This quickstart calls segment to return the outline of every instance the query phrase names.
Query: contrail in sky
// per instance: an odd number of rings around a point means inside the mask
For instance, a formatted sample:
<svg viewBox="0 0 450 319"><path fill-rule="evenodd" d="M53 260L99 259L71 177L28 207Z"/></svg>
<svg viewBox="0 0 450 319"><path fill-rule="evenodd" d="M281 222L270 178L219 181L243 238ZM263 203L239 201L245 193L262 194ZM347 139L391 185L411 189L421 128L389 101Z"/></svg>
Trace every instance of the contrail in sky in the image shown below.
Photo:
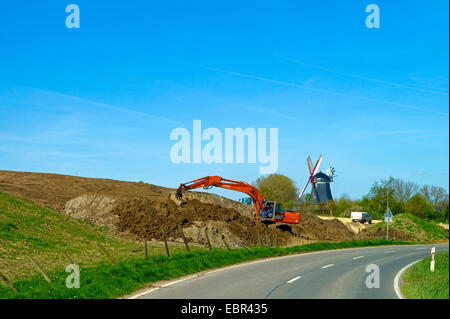
<svg viewBox="0 0 450 319"><path fill-rule="evenodd" d="M285 86L304 89L321 93L329 94L348 98L364 100L364 101L387 104L410 109L435 113L439 114L448 115L448 113L438 111L431 109L415 106L407 104L390 101L379 99L356 96L324 89L315 88L299 84L262 77L249 74L231 71L210 67L205 66L196 64L189 64L189 65L198 67L206 70L247 78L266 82Z"/></svg>
<svg viewBox="0 0 450 319"><path fill-rule="evenodd" d="M142 117L146 117L151 118L155 120L163 121L168 123L177 125L182 124L178 121L176 121L166 117L161 116L135 110L127 108L111 105L99 102L62 93L46 90L34 88L28 88L48 94L56 95L73 100L103 108L121 112L124 112L136 115Z"/></svg>
<svg viewBox="0 0 450 319"><path fill-rule="evenodd" d="M401 88L422 92L430 93L433 94L448 95L448 91L445 89L432 88L434 89L415 87L388 81L381 80L374 78L367 77L355 74L338 71L325 67L309 64L294 59L283 57L279 57L290 62L323 71L336 74L359 79L372 82L386 85Z"/></svg>

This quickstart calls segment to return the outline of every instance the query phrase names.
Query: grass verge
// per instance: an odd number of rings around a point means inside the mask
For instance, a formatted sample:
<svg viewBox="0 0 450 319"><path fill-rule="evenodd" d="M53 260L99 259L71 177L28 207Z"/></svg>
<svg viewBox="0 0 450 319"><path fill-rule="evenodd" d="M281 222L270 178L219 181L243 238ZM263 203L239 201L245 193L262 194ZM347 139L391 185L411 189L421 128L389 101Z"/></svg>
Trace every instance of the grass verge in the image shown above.
<svg viewBox="0 0 450 319"><path fill-rule="evenodd" d="M30 279L15 281L14 285L20 293L15 293L6 286L0 286L0 298L61 298L68 299L91 298L116 298L145 287L151 282L170 279L211 269L256 259L299 253L335 249L400 244L411 244L410 242L386 240L362 240L331 243L315 243L284 248L280 247L254 247L250 250L244 249L233 249L229 251L219 248L215 248L210 251L206 250L196 251L189 253L178 253L168 257L161 255L152 257L147 260L140 258L134 258L116 263L103 263L96 266L80 269L80 289L66 289L65 280L69 274L62 271L53 272L49 276L53 283L47 283L42 277L36 276Z"/></svg>
<svg viewBox="0 0 450 319"><path fill-rule="evenodd" d="M449 252L435 254L435 272L430 271L431 256L426 258L407 269L403 276L403 279L405 283L402 287L402 293L409 299L449 299Z"/></svg>

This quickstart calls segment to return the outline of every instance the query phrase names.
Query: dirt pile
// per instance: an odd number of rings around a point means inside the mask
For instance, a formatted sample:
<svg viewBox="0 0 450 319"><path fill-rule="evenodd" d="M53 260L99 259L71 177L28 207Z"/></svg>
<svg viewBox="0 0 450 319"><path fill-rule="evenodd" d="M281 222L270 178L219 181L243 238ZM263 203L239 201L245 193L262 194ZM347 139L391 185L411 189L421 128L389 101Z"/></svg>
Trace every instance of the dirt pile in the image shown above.
<svg viewBox="0 0 450 319"><path fill-rule="evenodd" d="M117 229L116 225L118 222L118 216L112 212L118 199L116 199L111 197L92 194L84 194L73 199L67 202L62 213L91 222L97 225Z"/></svg>
<svg viewBox="0 0 450 319"><path fill-rule="evenodd" d="M214 194L207 193L203 192L194 192L184 192L183 198L189 201L193 199L197 200L201 202L215 205L219 205L226 208L232 209L237 211L241 214L247 217L252 218L255 210L253 205L246 205L230 199Z"/></svg>
<svg viewBox="0 0 450 319"><path fill-rule="evenodd" d="M354 235L346 226L337 220L322 220L314 215L302 214L300 225L270 225L267 229L261 222L252 220L253 206L246 205L212 194L193 192L185 192L188 204L178 207L168 199L174 189L166 188L140 182L128 182L105 179L98 179L52 174L0 171L0 190L41 205L45 205L74 217L89 221L101 226L105 226L115 230L127 237L131 234L138 237L159 240L163 229L170 240L181 241L177 226L181 225L186 236L191 243L206 244L204 229L208 229L209 236L213 245L223 245L222 236L234 247L237 241L249 245L267 242L281 244L292 244L294 239L303 239L307 241L340 241L353 239Z"/></svg>
<svg viewBox="0 0 450 319"><path fill-rule="evenodd" d="M324 220L312 214L308 213L305 213L300 215L300 223L292 226L292 231L296 236L307 240L318 241L335 241L354 240L354 233L347 228L343 223L336 219Z"/></svg>
<svg viewBox="0 0 450 319"><path fill-rule="evenodd" d="M248 245L258 244L258 233L262 239L265 235L266 227L261 223L248 218L235 210L216 205L204 203L194 199L179 208L169 200L157 202L143 198L137 198L129 200L120 200L112 211L120 218L117 226L119 231L127 231L142 237L162 239L162 229L170 240L175 240L180 237L178 225L185 229L187 239L202 244L207 243L203 228L207 227L211 237L221 236L220 231L230 241L240 241ZM284 230L270 227L267 234L271 240L276 240L280 243L285 243L289 241L292 235Z"/></svg>

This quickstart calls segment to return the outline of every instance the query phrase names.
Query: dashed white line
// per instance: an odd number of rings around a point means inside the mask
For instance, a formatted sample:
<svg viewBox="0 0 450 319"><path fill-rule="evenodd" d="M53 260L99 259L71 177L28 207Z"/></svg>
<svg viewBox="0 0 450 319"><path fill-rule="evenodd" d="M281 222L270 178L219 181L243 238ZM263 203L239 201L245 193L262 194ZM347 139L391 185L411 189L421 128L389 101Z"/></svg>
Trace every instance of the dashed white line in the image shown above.
<svg viewBox="0 0 450 319"><path fill-rule="evenodd" d="M330 264L328 265L320 267L323 269L334 266L336 264Z"/></svg>
<svg viewBox="0 0 450 319"><path fill-rule="evenodd" d="M359 256L351 258L354 260L359 259L365 257L363 256Z"/></svg>
<svg viewBox="0 0 450 319"><path fill-rule="evenodd" d="M290 280L286 282L288 283L292 283L297 280L301 278L301 276L298 276L293 278Z"/></svg>
<svg viewBox="0 0 450 319"><path fill-rule="evenodd" d="M385 253L390 253L395 252L395 250L392 250L388 251L383 252Z"/></svg>

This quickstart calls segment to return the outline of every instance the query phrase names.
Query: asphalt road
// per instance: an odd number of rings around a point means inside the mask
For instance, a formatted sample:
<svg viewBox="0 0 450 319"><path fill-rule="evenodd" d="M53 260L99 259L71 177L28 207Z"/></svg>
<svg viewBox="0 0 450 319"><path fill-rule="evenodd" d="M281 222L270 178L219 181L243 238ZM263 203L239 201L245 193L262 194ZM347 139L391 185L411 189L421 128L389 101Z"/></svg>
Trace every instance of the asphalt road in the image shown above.
<svg viewBox="0 0 450 319"><path fill-rule="evenodd" d="M152 298L204 299L213 298L221 299L225 298L230 299L252 298L256 299L271 298L312 298L316 299L342 298L357 299L398 298L394 288L394 279L397 273L405 266L429 255L431 247L436 247L436 252L449 251L448 244L431 245L386 246L327 251L283 257L248 263L208 272L196 277L167 283L159 288L148 290L134 297L147 299ZM379 288L366 288L366 278L372 273L366 272L366 267L370 264L378 265L380 273Z"/></svg>

